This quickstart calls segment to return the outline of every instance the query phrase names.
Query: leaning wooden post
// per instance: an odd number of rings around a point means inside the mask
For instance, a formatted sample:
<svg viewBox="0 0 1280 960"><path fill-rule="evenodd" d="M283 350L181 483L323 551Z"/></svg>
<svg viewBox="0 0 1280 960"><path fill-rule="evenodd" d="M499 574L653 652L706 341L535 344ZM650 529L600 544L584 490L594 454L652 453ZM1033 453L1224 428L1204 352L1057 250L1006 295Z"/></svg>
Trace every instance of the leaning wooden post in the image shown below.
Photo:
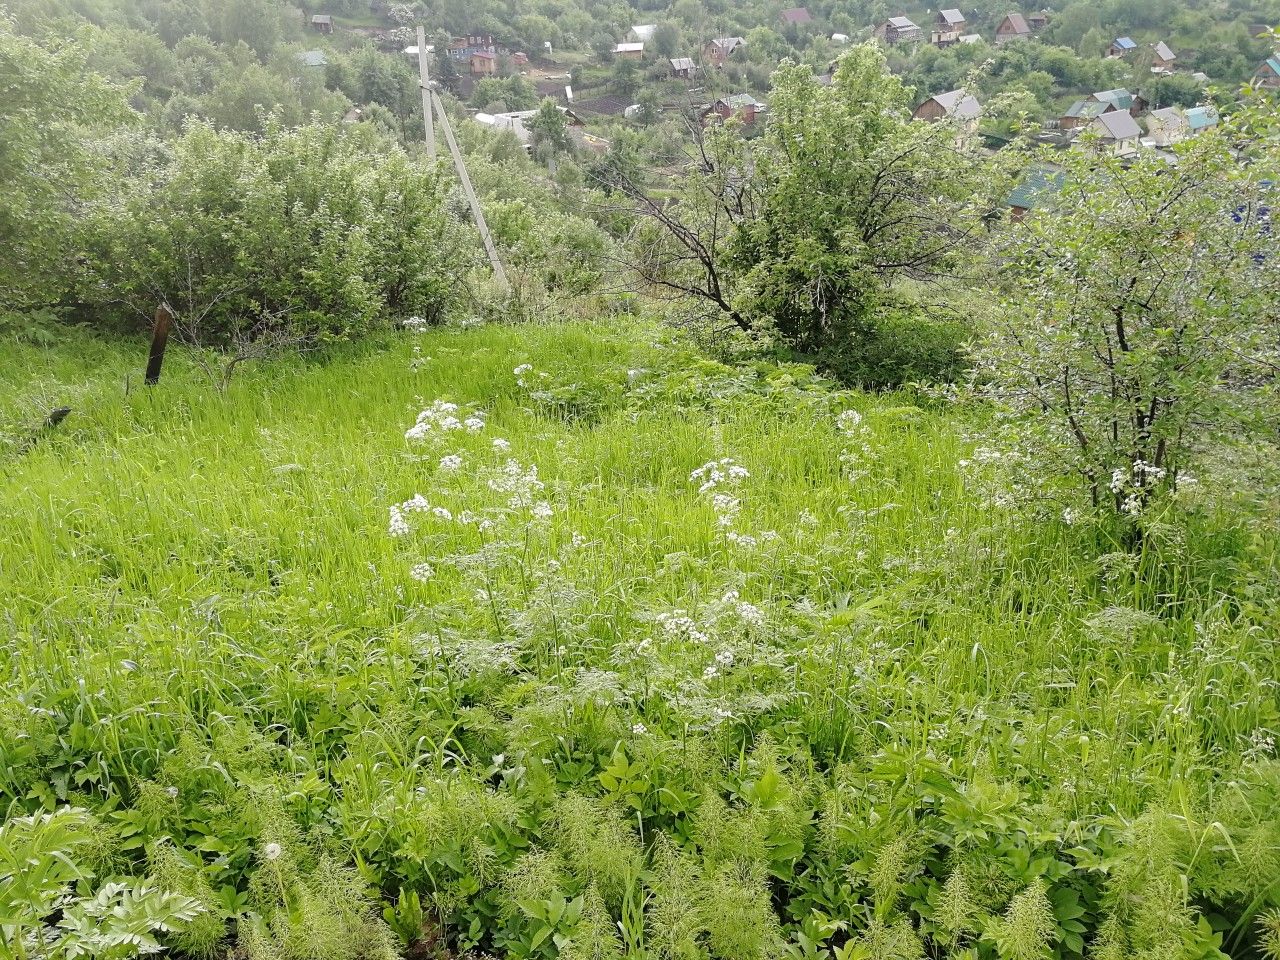
<svg viewBox="0 0 1280 960"><path fill-rule="evenodd" d="M145 375L145 384L154 385L159 381L170 329L173 318L171 311L167 304L161 303L156 310L153 331L153 337L150 348L149 359Z"/></svg>

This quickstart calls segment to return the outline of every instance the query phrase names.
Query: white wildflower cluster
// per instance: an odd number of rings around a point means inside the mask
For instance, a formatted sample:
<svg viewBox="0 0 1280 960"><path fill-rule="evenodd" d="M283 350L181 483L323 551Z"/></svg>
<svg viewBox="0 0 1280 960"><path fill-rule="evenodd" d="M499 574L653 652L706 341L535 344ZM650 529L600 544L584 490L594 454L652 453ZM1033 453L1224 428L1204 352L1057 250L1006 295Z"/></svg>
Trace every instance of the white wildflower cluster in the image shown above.
<svg viewBox="0 0 1280 960"><path fill-rule="evenodd" d="M435 571L431 564L424 562L413 565L410 571L410 576L415 580L422 582L426 582L434 576Z"/></svg>
<svg viewBox="0 0 1280 960"><path fill-rule="evenodd" d="M428 320L420 316L413 316L404 320L402 325L407 330L415 332L424 332L430 325Z"/></svg>
<svg viewBox="0 0 1280 960"><path fill-rule="evenodd" d="M463 464L463 458L457 454L450 454L441 458L439 462L439 469L446 471L455 471L461 468Z"/></svg>
<svg viewBox="0 0 1280 960"><path fill-rule="evenodd" d="M657 621L669 638L687 640L702 644L709 643L709 636L699 628L695 621L682 611L658 614Z"/></svg>
<svg viewBox="0 0 1280 960"><path fill-rule="evenodd" d="M1123 468L1113 470L1109 486L1110 491L1118 497L1123 496L1121 508L1125 513L1135 516L1141 513L1154 488L1158 486L1167 476L1167 470L1147 463L1141 459L1136 459L1128 471Z"/></svg>
<svg viewBox="0 0 1280 960"><path fill-rule="evenodd" d="M725 593L721 600L722 605L730 609L746 624L750 626L758 626L764 623L764 614L759 608L750 603L741 600L737 591L732 590Z"/></svg>
<svg viewBox="0 0 1280 960"><path fill-rule="evenodd" d="M727 528L731 528L735 522L741 510L741 500L727 494L717 493L712 497L712 506L717 518L718 525Z"/></svg>
<svg viewBox="0 0 1280 960"><path fill-rule="evenodd" d="M538 478L536 465L525 467L513 458L508 460L498 475L487 480L490 490L508 495L508 507L513 510L528 510L535 519L549 519L553 512L551 505L546 501L538 498L538 494L543 490L544 485Z"/></svg>
<svg viewBox="0 0 1280 960"><path fill-rule="evenodd" d="M718 461L712 461L693 471L690 475L690 481L700 483L699 493L705 493L721 485L735 485L750 476L748 471L731 458L725 458Z"/></svg>
<svg viewBox="0 0 1280 960"><path fill-rule="evenodd" d="M845 410L836 417L836 429L849 440L851 445L843 448L838 456L847 481L856 482L867 476L869 472L865 464L874 460L875 451L869 440L871 429L865 425L863 416L855 410Z"/></svg>
<svg viewBox="0 0 1280 960"><path fill-rule="evenodd" d="M389 507L389 524L388 531L391 536L398 537L404 536L411 532L411 527L409 521L409 515L416 513L430 513L440 519L449 520L453 519L450 511L442 506L433 506L420 494L415 494L413 498Z"/></svg>
<svg viewBox="0 0 1280 960"><path fill-rule="evenodd" d="M431 435L457 431L478 432L484 429L485 423L482 415L473 414L462 417L460 409L457 404L437 399L433 404L418 415L415 425L405 432L406 439L413 441L425 440Z"/></svg>
<svg viewBox="0 0 1280 960"><path fill-rule="evenodd" d="M510 442L502 438L492 438L492 448L498 452L505 452L509 450L511 445Z"/></svg>
<svg viewBox="0 0 1280 960"><path fill-rule="evenodd" d="M749 471L731 458L708 462L690 474L690 481L699 484L699 494L711 494L711 506L717 517L717 525L725 531L726 540L733 545L747 549L757 546L761 539L774 539L777 535L772 532L756 537L733 529L742 508L742 500L727 493L716 491L721 487L733 487L751 476Z"/></svg>

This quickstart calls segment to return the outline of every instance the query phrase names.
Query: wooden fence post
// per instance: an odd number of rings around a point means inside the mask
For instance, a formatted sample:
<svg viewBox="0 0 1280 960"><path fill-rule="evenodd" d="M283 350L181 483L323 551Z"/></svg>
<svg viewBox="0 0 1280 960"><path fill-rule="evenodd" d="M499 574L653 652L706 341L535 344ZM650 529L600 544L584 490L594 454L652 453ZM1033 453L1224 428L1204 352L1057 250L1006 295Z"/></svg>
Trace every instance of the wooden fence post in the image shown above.
<svg viewBox="0 0 1280 960"><path fill-rule="evenodd" d="M173 318L171 311L167 304L162 303L157 308L154 321L153 334L145 377L145 384L154 385L159 381L170 329Z"/></svg>

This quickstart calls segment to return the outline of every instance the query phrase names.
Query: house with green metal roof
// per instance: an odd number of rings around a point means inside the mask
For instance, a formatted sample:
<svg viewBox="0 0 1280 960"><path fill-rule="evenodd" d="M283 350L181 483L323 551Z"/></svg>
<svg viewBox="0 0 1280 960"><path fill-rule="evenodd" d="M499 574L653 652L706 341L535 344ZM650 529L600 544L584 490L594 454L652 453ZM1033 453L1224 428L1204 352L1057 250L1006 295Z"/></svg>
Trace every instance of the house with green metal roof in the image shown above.
<svg viewBox="0 0 1280 960"><path fill-rule="evenodd" d="M1135 95L1123 87L1110 90L1096 92L1088 98L1095 101L1113 104L1116 109L1130 112L1134 117L1146 108L1146 103L1139 95Z"/></svg>
<svg viewBox="0 0 1280 960"><path fill-rule="evenodd" d="M1254 86L1273 89L1280 88L1280 52L1267 58L1254 74L1253 81Z"/></svg>
<svg viewBox="0 0 1280 960"><path fill-rule="evenodd" d="M1216 109L1212 106L1198 106L1184 111L1190 133L1195 134L1218 125L1220 118Z"/></svg>
<svg viewBox="0 0 1280 960"><path fill-rule="evenodd" d="M1028 169L1020 181L1008 197L1006 202L1011 211L1012 220L1020 220L1034 209L1051 204L1064 185L1065 175L1062 170L1044 165L1037 165Z"/></svg>
<svg viewBox="0 0 1280 960"><path fill-rule="evenodd" d="M1059 123L1060 129L1067 131L1076 129L1087 125L1103 113L1118 109L1113 103L1094 100L1079 100L1074 103L1060 119Z"/></svg>

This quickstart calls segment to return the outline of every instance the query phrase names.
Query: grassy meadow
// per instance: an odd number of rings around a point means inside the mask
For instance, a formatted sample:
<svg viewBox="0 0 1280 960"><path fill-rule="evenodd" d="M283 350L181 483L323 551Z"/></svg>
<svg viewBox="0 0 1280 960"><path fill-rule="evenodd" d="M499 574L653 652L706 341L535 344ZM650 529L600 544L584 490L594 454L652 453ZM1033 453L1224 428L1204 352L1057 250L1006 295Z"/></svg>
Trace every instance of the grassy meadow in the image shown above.
<svg viewBox="0 0 1280 960"><path fill-rule="evenodd" d="M1206 506L1134 554L1093 526L1006 505L983 475L979 415L908 396L838 393L800 367L725 367L659 328L563 327L439 329L309 358L245 366L223 393L179 350L156 389L140 386L145 343L107 344L77 335L52 346L8 345L0 359L0 617L8 652L0 710L0 798L12 818L69 807L87 811L67 855L86 878L147 877L199 904L198 916L161 938L176 956L267 958L445 957L749 958L1250 958L1280 943L1280 775L1273 739L1280 725L1275 521ZM32 433L50 408L74 408L57 429Z"/></svg>

